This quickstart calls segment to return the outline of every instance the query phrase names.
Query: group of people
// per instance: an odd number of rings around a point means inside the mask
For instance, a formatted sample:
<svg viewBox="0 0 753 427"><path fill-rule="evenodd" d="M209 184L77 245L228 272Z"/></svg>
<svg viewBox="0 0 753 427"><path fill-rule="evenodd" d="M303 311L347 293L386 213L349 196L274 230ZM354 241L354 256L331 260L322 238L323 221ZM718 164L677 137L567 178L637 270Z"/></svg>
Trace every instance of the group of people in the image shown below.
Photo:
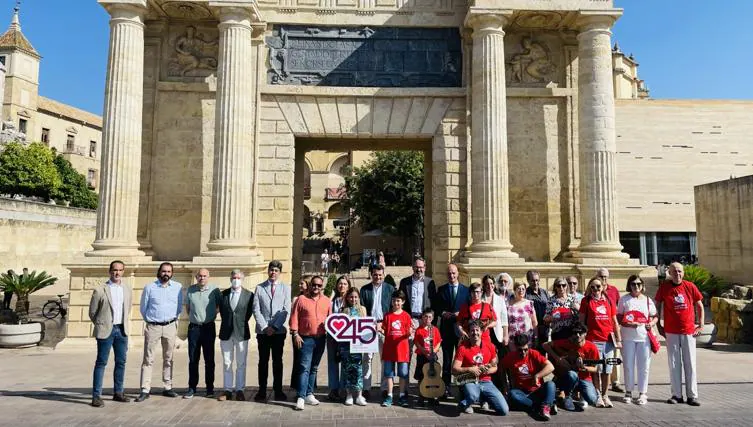
<svg viewBox="0 0 753 427"><path fill-rule="evenodd" d="M221 291L209 283L209 271L201 269L185 295L188 315L189 382L184 398L191 398L198 392L200 355L205 358L206 397L214 397L215 315L221 318L219 335L223 361L223 392L216 396L218 400L244 400L250 317L254 317L259 356L257 402L266 402L270 354L272 359L274 400L288 400L283 390L283 352L287 334L291 335L294 359L290 385L296 394L296 410L320 403L314 394L319 364L327 351L329 400L366 406L375 374L375 359L381 366L381 406L408 406L409 367L415 354L415 381L423 380L423 366L442 353L442 378L450 400L453 375L460 387L459 410L471 414L475 404L504 416L511 408L527 411L537 418L548 420L559 409L581 411L590 406L612 408L607 388L623 393L622 402L646 405L653 327L666 338L672 394L668 402L699 406L695 367L695 341L703 322L702 296L694 284L683 280L683 265L674 262L669 268L670 279L660 284L654 300L644 294L644 283L637 275L629 276L624 296L609 280L609 271L600 268L587 284L585 295L579 293L577 277L555 278L551 295L541 284L539 272L527 272L528 285L513 281L509 274L489 275L469 286L460 283L457 265L447 265L447 282L439 287L426 273L426 261L418 256L413 263L413 275L403 278L397 288L384 281L384 265L371 268L371 282L356 289L347 276L340 276L330 297L323 294L324 280L321 276L306 276L299 281L299 295L291 299L291 287L278 281L283 267L277 260L268 263L268 279L251 292L243 286L243 272L233 270L228 288ZM111 349L115 351L114 401L128 401L123 389L131 289L121 280L125 266L120 260L110 264L110 280L96 288L89 307L98 349L94 373L92 406L101 406L103 372ZM155 282L144 286L140 304L144 325L144 353L141 370L141 391L135 401L149 399L151 372L157 343L161 344L163 359L163 396L178 397L172 386L172 357L177 331L177 320L183 308L182 284L172 280L172 264L161 264ZM351 353L349 346L327 335L324 324L331 313L342 313L351 317L372 317L377 323L378 353ZM622 353L625 389L609 378L617 351ZM393 399L394 377L399 378L397 399ZM685 375L687 401L683 398L682 371ZM427 402L419 395L418 406Z"/></svg>

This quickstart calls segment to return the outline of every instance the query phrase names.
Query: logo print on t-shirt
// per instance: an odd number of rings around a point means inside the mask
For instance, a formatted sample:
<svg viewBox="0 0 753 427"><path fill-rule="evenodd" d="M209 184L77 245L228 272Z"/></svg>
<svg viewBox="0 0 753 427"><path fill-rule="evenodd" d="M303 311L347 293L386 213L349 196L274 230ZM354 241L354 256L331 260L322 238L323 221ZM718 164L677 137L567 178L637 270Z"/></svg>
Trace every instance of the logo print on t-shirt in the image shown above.
<svg viewBox="0 0 753 427"><path fill-rule="evenodd" d="M634 320L634 316L633 314L629 314L625 316L625 319L630 322L633 322Z"/></svg>
<svg viewBox="0 0 753 427"><path fill-rule="evenodd" d="M683 294L678 294L674 296L674 300L676 304L684 304L685 301L684 296Z"/></svg>
<svg viewBox="0 0 753 427"><path fill-rule="evenodd" d="M529 369L527 364L523 364L518 367L519 372L523 375L529 375Z"/></svg>
<svg viewBox="0 0 753 427"><path fill-rule="evenodd" d="M483 364L483 355L482 353L478 353L473 356L473 362L476 364Z"/></svg>
<svg viewBox="0 0 753 427"><path fill-rule="evenodd" d="M472 315L472 318L477 319L479 319L481 315L481 309L477 309L479 310L474 311Z"/></svg>
<svg viewBox="0 0 753 427"><path fill-rule="evenodd" d="M607 312L607 308L605 305L601 305L597 307L595 311L600 314L606 314Z"/></svg>
<svg viewBox="0 0 753 427"><path fill-rule="evenodd" d="M391 328L398 330L401 329L401 322L400 320L396 320L391 323Z"/></svg>
<svg viewBox="0 0 753 427"><path fill-rule="evenodd" d="M553 318L555 319L559 319L561 317L561 313L559 311L555 311L552 315Z"/></svg>

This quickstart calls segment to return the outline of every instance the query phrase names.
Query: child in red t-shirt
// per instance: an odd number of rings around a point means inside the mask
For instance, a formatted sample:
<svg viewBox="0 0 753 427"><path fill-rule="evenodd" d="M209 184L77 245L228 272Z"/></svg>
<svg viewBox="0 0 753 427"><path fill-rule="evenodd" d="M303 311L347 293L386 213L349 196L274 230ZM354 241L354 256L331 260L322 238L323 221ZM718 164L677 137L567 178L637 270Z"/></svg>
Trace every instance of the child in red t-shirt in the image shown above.
<svg viewBox="0 0 753 427"><path fill-rule="evenodd" d="M407 397L407 390L409 378L410 345L409 340L412 334L412 323L410 315L401 309L406 298L404 291L399 290L393 293L391 303L392 311L384 317L381 326L385 339L382 352L383 376L386 382L387 395L381 405L387 407L392 405L392 392L394 385L394 377L396 372L400 379L399 384L400 396L398 400L398 404L405 407L409 405Z"/></svg>
<svg viewBox="0 0 753 427"><path fill-rule="evenodd" d="M512 406L516 406L528 412L538 409L537 416L543 420L550 420L550 414L557 411L552 411L556 390L554 383L550 381L542 381L542 378L554 371L554 366L548 361L546 357L534 349L529 349L529 337L525 335L515 335L512 340L515 346L515 350L508 353L500 363L510 380L511 388L508 395L508 400Z"/></svg>
<svg viewBox="0 0 753 427"><path fill-rule="evenodd" d="M426 308L422 313L420 325L415 332L413 340L416 356L416 365L414 375L414 379L420 383L424 379L423 368L429 361L435 362L437 359L436 354L439 350L441 346L441 336L438 328L432 325L434 314L432 308ZM422 406L424 402L424 397L419 395L419 406ZM433 344L433 348L430 347L430 333ZM438 372L441 374L441 367Z"/></svg>

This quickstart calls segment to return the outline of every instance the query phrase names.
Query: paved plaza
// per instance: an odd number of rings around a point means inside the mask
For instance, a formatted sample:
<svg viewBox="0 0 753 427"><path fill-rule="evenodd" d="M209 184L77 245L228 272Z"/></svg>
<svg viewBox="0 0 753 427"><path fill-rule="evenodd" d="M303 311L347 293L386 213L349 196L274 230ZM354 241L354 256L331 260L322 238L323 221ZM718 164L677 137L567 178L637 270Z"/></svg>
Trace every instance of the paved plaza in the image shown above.
<svg viewBox="0 0 753 427"><path fill-rule="evenodd" d="M458 414L452 402L433 409L381 408L374 398L367 407L349 407L326 401L326 356L321 364L318 377L320 405L316 407L308 406L304 412L293 411L294 392L288 392L289 402L220 402L198 396L191 400L165 398L161 396L160 368L154 368L152 398L142 403L117 403L109 400L112 388L112 360L105 375L105 408L90 408L91 376L95 355L95 350L54 350L50 346L0 351L0 425L57 425L61 426L98 425L160 425L201 426L224 425L283 426L304 425L308 427L321 426L472 425L528 425L541 424L523 413L513 412L505 418L478 411L474 415ZM698 349L701 407L695 408L685 405L668 405L662 402L669 396L668 376L665 349L653 358L649 393L650 403L643 407L616 402L613 409L590 409L583 413L560 413L548 424L555 425L698 425L731 426L752 424L753 414L750 398L753 394L753 347L718 344L712 350ZM138 390L141 349L134 347L129 351L126 378L127 393L134 397ZM187 383L187 351L184 347L176 351L174 370L174 385L179 392L184 391ZM248 363L247 396L250 400L256 390L256 354L251 352ZM221 362L218 350L215 387L220 390L222 385ZM291 359L290 351L285 352L285 380L288 385ZM48 330L54 331L56 322L48 321ZM162 360L158 357L155 365L159 366Z"/></svg>

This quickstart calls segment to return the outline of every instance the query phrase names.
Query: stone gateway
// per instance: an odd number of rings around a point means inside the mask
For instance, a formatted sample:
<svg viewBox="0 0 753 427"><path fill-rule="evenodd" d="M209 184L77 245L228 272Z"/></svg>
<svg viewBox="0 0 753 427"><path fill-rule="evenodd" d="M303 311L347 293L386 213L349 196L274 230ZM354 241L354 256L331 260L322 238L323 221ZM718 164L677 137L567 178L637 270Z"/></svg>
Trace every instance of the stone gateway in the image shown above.
<svg viewBox="0 0 753 427"><path fill-rule="evenodd" d="M105 98L100 203L94 249L68 267L71 271L71 314L67 337L86 339L91 336L90 323L80 320L95 285L106 281L107 264L116 257L125 261L135 302L162 260L175 263L174 279L187 284L199 268L209 268L213 277L226 277L234 267L244 270L248 283L262 283L267 261L282 260L285 281L296 280L301 256L304 153L314 149L354 150L423 149L427 181L425 202L427 267L438 274L450 260L458 263L464 283L502 270L522 279L528 269L540 270L543 280L562 275L591 276L597 267L607 266L616 284L640 268L622 250L618 236L615 155L615 119L610 28L623 12L609 0L235 0L231 1L99 0L110 15L110 45ZM136 314L132 331L142 329Z"/></svg>

